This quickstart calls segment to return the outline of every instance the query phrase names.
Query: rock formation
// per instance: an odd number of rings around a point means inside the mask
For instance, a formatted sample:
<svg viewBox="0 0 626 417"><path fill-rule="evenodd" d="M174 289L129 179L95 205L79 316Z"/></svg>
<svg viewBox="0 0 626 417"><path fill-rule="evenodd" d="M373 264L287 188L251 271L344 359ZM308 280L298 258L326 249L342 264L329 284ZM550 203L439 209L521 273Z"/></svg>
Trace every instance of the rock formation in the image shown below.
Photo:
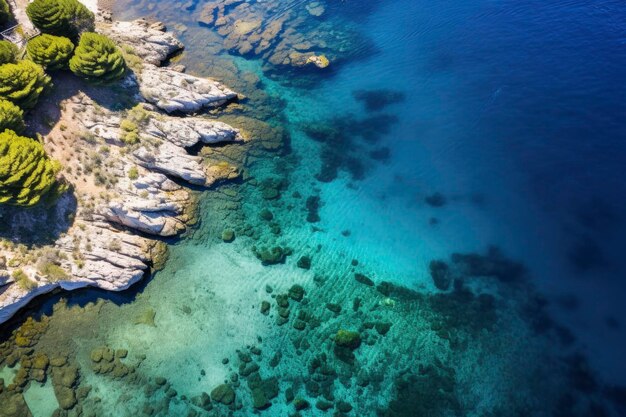
<svg viewBox="0 0 626 417"><path fill-rule="evenodd" d="M160 112L195 113L205 108L219 106L236 97L236 93L214 81L155 66L183 47L179 41L162 30L162 25L137 20L133 22L102 22L98 28L145 61L139 75L132 74L123 81L125 89L139 92L136 96L140 103L131 110L116 111L100 106L83 92L64 101L60 122L44 139L47 150L54 158L63 162L65 169L64 177L72 186L72 192L62 196L52 210L42 210L12 215L9 235L20 227L61 229L55 241L25 252L11 243L0 260L0 323L6 321L19 309L35 297L57 288L68 290L89 286L118 291L125 289L142 278L148 268L165 257L165 244L153 238L175 236L184 231L192 216L194 201L189 191L171 179L201 186L209 186L220 180L237 177L239 169L226 162L208 164L202 157L188 153L188 148L209 144L242 140L239 130L224 123L201 116L175 117Z"/></svg>

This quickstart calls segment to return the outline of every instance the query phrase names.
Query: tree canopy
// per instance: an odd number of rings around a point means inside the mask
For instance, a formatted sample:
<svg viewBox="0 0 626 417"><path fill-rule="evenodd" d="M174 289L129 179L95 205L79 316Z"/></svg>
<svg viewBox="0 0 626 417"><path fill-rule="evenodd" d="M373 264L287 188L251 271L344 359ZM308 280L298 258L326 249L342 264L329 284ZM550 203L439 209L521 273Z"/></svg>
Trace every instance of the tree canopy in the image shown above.
<svg viewBox="0 0 626 417"><path fill-rule="evenodd" d="M19 52L17 46L10 42L5 40L0 40L0 65L7 63L15 63Z"/></svg>
<svg viewBox="0 0 626 417"><path fill-rule="evenodd" d="M8 22L11 17L11 14L9 6L6 0L0 0L0 25L3 25Z"/></svg>
<svg viewBox="0 0 626 417"><path fill-rule="evenodd" d="M98 84L106 84L120 79L124 74L126 67L124 59L120 51L110 39L103 35L90 32L86 32L81 35L80 41L69 64L71 71L90 82Z"/></svg>
<svg viewBox="0 0 626 417"><path fill-rule="evenodd" d="M9 101L0 99L0 133L8 129L20 133L24 130L23 111L17 106Z"/></svg>
<svg viewBox="0 0 626 417"><path fill-rule="evenodd" d="M81 32L86 31L90 31L94 30L95 20L93 13L77 0L35 0L27 6L26 13L35 26L43 32L58 36L63 36L76 39Z"/></svg>
<svg viewBox="0 0 626 417"><path fill-rule="evenodd" d="M49 159L41 143L29 138L17 135L13 130L6 130L0 134L0 203L23 206L32 206L36 204L53 189L56 183L56 174L58 170L58 165Z"/></svg>
<svg viewBox="0 0 626 417"><path fill-rule="evenodd" d="M51 86L51 78L46 74L41 66L31 61L25 60L15 64L11 63L0 65L0 99L4 99L12 102L23 109L30 109L34 107L39 97L47 88Z"/></svg>
<svg viewBox="0 0 626 417"><path fill-rule="evenodd" d="M33 61L49 70L55 70L67 68L69 60L75 47L69 38L45 34L43 34L30 40L26 47L27 54Z"/></svg>

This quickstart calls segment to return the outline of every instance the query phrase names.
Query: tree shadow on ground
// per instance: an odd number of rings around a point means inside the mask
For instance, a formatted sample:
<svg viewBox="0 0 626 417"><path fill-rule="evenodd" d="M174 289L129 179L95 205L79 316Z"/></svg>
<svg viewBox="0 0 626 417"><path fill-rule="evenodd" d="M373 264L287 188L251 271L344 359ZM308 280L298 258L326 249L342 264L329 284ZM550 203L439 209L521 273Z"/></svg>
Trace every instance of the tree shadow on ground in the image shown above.
<svg viewBox="0 0 626 417"><path fill-rule="evenodd" d="M14 243L26 245L27 247L40 246L51 244L71 227L77 207L77 199L71 189L62 195L52 204L43 203L31 208L4 205L0 205L0 239L6 239Z"/></svg>
<svg viewBox="0 0 626 417"><path fill-rule="evenodd" d="M129 109L138 104L138 85L126 82L125 79L110 85L94 85L86 82L68 71L58 71L51 74L53 81L53 87L45 94L41 96L36 107L26 115L26 121L28 128L28 133L32 136L39 134L46 137L60 120L64 101L82 92L92 99L96 104L108 110L115 111L121 111Z"/></svg>

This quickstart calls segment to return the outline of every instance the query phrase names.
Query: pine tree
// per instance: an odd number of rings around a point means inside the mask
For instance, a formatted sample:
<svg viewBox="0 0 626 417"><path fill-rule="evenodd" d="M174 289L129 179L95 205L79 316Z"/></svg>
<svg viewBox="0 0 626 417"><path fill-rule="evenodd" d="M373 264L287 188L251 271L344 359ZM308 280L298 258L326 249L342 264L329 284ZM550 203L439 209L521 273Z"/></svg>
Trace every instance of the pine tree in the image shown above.
<svg viewBox="0 0 626 417"><path fill-rule="evenodd" d="M93 31L95 23L95 18L92 12L87 9L84 5L77 0L35 0L27 6L26 13L35 26L44 33L76 39L81 32L86 31Z"/></svg>
<svg viewBox="0 0 626 417"><path fill-rule="evenodd" d="M90 82L97 84L107 84L115 81L119 79L124 75L126 67L124 59L121 53L112 41L104 35L88 32L82 34L74 55L71 59L69 65L72 72Z"/></svg>
<svg viewBox="0 0 626 417"><path fill-rule="evenodd" d="M0 0L0 25L4 25L5 24L9 21L12 16L9 6L6 0Z"/></svg>
<svg viewBox="0 0 626 417"><path fill-rule="evenodd" d="M23 111L18 107L9 101L5 100L0 100L0 133L7 129L20 133L24 130L25 127L23 119Z"/></svg>
<svg viewBox="0 0 626 417"><path fill-rule="evenodd" d="M11 130L6 130L0 134L0 203L21 206L34 206L56 186L56 174L59 169L58 164L50 160L46 154L42 144L32 139L20 136Z"/></svg>
<svg viewBox="0 0 626 417"><path fill-rule="evenodd" d="M0 65L7 63L15 63L19 52L18 47L9 41L1 40L0 43Z"/></svg>
<svg viewBox="0 0 626 417"><path fill-rule="evenodd" d="M39 97L47 88L51 86L51 79L44 71L42 67L31 61L25 60L14 64L10 63L8 64L0 65L0 99L4 99L12 102L23 109L27 110L33 108L36 104Z"/></svg>
<svg viewBox="0 0 626 417"><path fill-rule="evenodd" d="M33 61L49 70L55 70L67 68L69 60L74 49L74 45L69 38L43 34L29 41L26 48L28 55Z"/></svg>

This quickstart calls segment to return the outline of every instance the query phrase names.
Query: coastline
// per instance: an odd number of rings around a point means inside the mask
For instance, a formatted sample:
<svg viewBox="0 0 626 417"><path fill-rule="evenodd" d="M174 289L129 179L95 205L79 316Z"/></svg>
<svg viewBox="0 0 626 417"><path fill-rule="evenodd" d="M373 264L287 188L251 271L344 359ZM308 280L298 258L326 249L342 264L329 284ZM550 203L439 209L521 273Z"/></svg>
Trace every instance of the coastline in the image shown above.
<svg viewBox="0 0 626 417"><path fill-rule="evenodd" d="M23 246L6 241L7 249L0 265L0 325L35 298L57 289L72 290L89 286L121 292L143 278L155 265L161 266L166 252L164 238L180 235L193 220L195 199L183 184L206 188L219 181L239 176L237 167L227 163L209 161L189 153L186 149L223 142L244 142L239 130L221 122L195 115L206 109L216 109L237 98L237 94L218 83L159 66L184 46L160 24L151 24L143 20L131 22L112 22L105 9L106 4L90 1L84 3L91 9L100 8L97 29L114 39L132 61L132 68L119 89L113 91L79 84L67 77L58 80L70 94L56 92L45 98L42 107L53 115L37 116L32 123L44 131L44 145L51 156L63 162L63 179L72 187L54 206L20 213L7 208L2 214L13 219L8 236L14 241L20 241L18 227L36 229L45 224L54 224L56 237L38 242L25 252ZM124 139L131 133L142 139L140 144L130 143ZM140 103L131 107L116 108L117 102ZM45 126L56 112L57 122L51 128ZM82 150L98 148L98 152L86 152ZM132 124L132 132L123 129Z"/></svg>

